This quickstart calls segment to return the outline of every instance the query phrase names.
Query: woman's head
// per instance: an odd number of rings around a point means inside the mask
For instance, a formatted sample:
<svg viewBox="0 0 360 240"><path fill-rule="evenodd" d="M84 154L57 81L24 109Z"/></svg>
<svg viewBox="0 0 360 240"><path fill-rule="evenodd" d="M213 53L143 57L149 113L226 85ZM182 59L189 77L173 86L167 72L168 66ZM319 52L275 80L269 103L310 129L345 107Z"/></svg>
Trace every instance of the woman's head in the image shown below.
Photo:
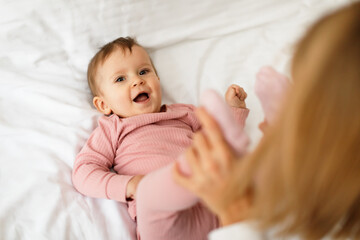
<svg viewBox="0 0 360 240"><path fill-rule="evenodd" d="M360 3L356 3L321 19L313 26L299 43L293 61L292 75L294 83L293 88L277 122L267 133L252 157L258 165L257 189L255 193L255 214L266 227L281 223L286 233L295 233L300 234L307 238L320 238L327 234L360 237L360 85Z"/></svg>

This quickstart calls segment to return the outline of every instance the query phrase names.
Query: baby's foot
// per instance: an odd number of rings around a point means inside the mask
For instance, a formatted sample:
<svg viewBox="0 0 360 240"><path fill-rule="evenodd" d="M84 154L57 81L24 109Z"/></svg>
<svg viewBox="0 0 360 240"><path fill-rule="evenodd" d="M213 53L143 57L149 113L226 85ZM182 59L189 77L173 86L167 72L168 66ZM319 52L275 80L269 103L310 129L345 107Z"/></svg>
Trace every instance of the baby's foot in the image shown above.
<svg viewBox="0 0 360 240"><path fill-rule="evenodd" d="M260 69L256 76L255 88L255 92L259 99L264 112L265 118L270 124L273 122L280 109L286 91L289 87L290 83L286 76L279 73L271 67L265 66Z"/></svg>
<svg viewBox="0 0 360 240"><path fill-rule="evenodd" d="M216 91L212 90L207 90L200 96L200 104L205 107L205 108L212 116L216 120L224 135L224 136L228 143L238 155L242 155L246 152L246 148L249 142L249 138L233 117L229 107L224 100Z"/></svg>

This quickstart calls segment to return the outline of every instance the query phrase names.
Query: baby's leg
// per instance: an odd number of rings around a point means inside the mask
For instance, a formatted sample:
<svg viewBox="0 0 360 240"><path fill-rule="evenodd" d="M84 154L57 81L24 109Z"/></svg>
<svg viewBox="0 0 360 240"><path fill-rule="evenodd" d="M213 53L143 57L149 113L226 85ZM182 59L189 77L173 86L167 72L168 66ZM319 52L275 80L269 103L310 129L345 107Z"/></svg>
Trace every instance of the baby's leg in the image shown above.
<svg viewBox="0 0 360 240"><path fill-rule="evenodd" d="M182 239L191 240L206 240L209 232L219 227L219 223L215 215L210 212L206 207L199 203L190 208L182 211L174 212L157 212L150 209L144 209L137 219L137 232L141 240L154 240L152 239L161 240L184 240Z"/></svg>
<svg viewBox="0 0 360 240"><path fill-rule="evenodd" d="M279 73L271 67L267 66L261 68L257 74L255 84L255 92L259 99L264 112L265 118L271 125L273 123L280 109L285 97L286 93L290 86L290 82L287 77Z"/></svg>
<svg viewBox="0 0 360 240"><path fill-rule="evenodd" d="M170 164L145 176L138 185L136 197L137 210L138 232L142 239L206 239L207 233L218 226L218 219L208 209L198 202L198 198L193 194L173 181L172 170L175 164ZM244 153L248 140L241 127L234 121L229 108L222 98L212 91L207 91L202 97L202 103L209 113L213 115L216 120L223 131L226 139L233 147L236 152L240 154ZM184 174L191 174L191 173L184 155L177 160L181 169Z"/></svg>
<svg viewBox="0 0 360 240"><path fill-rule="evenodd" d="M142 240L151 239L164 240L171 239L178 240L187 239L191 240L206 239L208 233L219 226L217 217L209 211L206 207L199 203L197 197L185 189L175 183L172 178L172 170L174 163L153 172L145 176L141 181L137 189L136 200L138 233ZM186 161L182 157L179 161Z"/></svg>
<svg viewBox="0 0 360 240"><path fill-rule="evenodd" d="M198 202L198 198L193 194L186 189L174 182L172 175L172 169L174 168L174 164L170 164L162 168L152 172L146 175L140 182L137 188L136 196L137 202L137 210L139 210L139 207L144 208L144 207L153 209L155 211L180 211L190 207L194 205ZM186 172L188 168L187 167L186 158L181 157L177 160L180 164L179 165L185 167L181 170Z"/></svg>
<svg viewBox="0 0 360 240"><path fill-rule="evenodd" d="M171 164L149 174L142 179L137 190L137 201L143 201L143 198L146 199L146 205L152 209L166 211L180 211L197 204L198 198L187 190L173 181L172 174L173 164ZM218 123L224 134L225 138L238 154L244 153L248 142L248 137L243 131L243 130L234 119L229 107L221 97L214 91L208 90L201 96L201 103L212 115ZM185 175L190 175L191 172L184 155L179 157L178 161L180 169Z"/></svg>
<svg viewBox="0 0 360 240"><path fill-rule="evenodd" d="M247 146L249 142L249 137L243 132L243 126L239 126L239 124L234 118L231 112L229 107L224 100L216 91L209 89L202 93L200 100L200 104L205 107L205 108L212 116L216 121L221 129L225 139L228 143L239 156L243 155L246 151Z"/></svg>

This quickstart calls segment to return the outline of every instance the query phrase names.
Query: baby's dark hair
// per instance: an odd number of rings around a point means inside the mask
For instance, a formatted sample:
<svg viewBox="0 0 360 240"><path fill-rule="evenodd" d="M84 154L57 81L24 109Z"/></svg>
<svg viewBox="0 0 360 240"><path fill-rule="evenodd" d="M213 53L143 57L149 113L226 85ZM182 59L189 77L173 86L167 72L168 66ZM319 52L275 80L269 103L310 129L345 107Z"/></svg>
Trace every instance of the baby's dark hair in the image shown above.
<svg viewBox="0 0 360 240"><path fill-rule="evenodd" d="M87 75L88 84L93 95L94 96L98 96L99 92L98 87L96 83L96 79L95 79L99 65L104 63L104 62L115 50L119 48L123 50L124 51L129 50L131 54L133 46L138 46L142 47L134 38L128 37L120 37L106 44L102 47L100 49L94 56L91 60L88 66Z"/></svg>

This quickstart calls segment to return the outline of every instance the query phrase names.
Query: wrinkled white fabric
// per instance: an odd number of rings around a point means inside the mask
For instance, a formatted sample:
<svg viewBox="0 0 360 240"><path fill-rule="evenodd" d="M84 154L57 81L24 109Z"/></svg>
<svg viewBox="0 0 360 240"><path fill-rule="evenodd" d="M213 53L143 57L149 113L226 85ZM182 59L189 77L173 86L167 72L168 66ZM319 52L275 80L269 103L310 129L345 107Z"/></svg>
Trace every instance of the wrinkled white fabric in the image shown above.
<svg viewBox="0 0 360 240"><path fill-rule="evenodd" d="M251 110L245 130L255 146L261 135L256 125L263 119L262 110L253 90L256 72L262 65L270 65L281 72L288 73L294 43L310 23L323 14L351 0L261 0L257 1L249 0L170 1L160 0L109 1L97 0L0 0L0 206L0 239L97 239L135 239L135 225L127 215L125 206L113 201L83 197L73 187L71 181L71 171L75 157L95 126L99 115L91 105L91 99L86 80L87 63L100 46L120 36L136 36L139 43L147 47L159 74L163 88L164 103L182 102L197 105L200 93L205 89L214 88L223 94L232 82L241 85L248 93L247 106Z"/></svg>

